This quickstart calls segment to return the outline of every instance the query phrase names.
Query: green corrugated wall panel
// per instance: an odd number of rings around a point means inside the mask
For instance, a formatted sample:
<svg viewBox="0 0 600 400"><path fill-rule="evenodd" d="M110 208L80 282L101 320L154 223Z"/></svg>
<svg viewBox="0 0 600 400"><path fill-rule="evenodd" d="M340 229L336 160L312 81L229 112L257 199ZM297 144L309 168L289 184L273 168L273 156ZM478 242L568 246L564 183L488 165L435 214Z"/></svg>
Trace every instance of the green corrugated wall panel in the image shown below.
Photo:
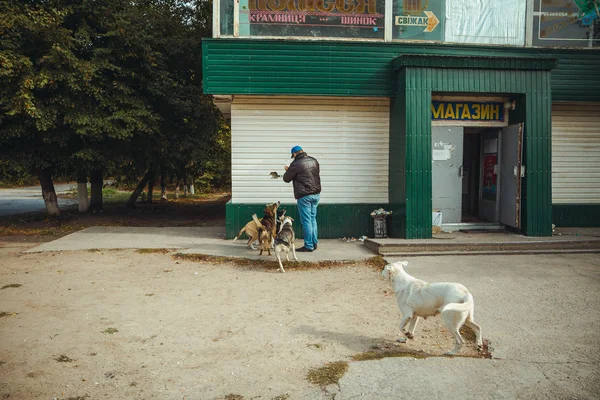
<svg viewBox="0 0 600 400"><path fill-rule="evenodd" d="M406 102L406 185L406 238L431 238L432 189L431 184L432 175L431 162L431 120L430 115L431 93L431 87L434 83L433 70L428 69L406 68L406 88L405 92Z"/></svg>
<svg viewBox="0 0 600 400"><path fill-rule="evenodd" d="M550 118L551 114L550 79L550 71L519 71L482 69L477 70L446 68L404 67L397 71L397 85L404 79L406 86L404 93L398 89L398 98L405 97L406 117L404 121L396 120L406 129L391 127L391 132L406 133L406 238L431 238L431 126L430 115L431 93L490 93L523 94L526 101L518 103L526 108L524 160L526 172L523 188L523 229L526 234L532 236L551 236L552 207L551 202L551 138ZM397 199L390 198L391 203Z"/></svg>
<svg viewBox="0 0 600 400"><path fill-rule="evenodd" d="M345 237L353 237L357 238L363 235L370 237L374 236L373 221L370 212L381 207L388 209L388 204L320 204L318 208L317 221L320 239L329 239ZM240 229L250 221L254 212L261 218L263 212L264 204L233 204L229 201L226 205L226 238L231 239L237 235ZM303 231L295 204L281 204L281 208L286 210L286 214L294 218L294 229L297 237L303 238ZM393 214L388 223L392 223Z"/></svg>
<svg viewBox="0 0 600 400"><path fill-rule="evenodd" d="M406 233L406 155L406 127L404 123L406 117L405 112L405 105L406 101L405 96L400 96L391 98L390 107L390 127L389 150L389 186L388 195L390 203L389 208L393 213L389 221L389 235L392 237L405 237ZM405 91L405 82L403 78L395 87L399 88L404 93Z"/></svg>
<svg viewBox="0 0 600 400"><path fill-rule="evenodd" d="M553 217L552 220L555 225L559 227L600 227L600 204L554 204L552 208Z"/></svg>
<svg viewBox="0 0 600 400"><path fill-rule="evenodd" d="M583 49L555 49L466 46L406 43L337 42L277 40L211 39L204 39L203 44L203 87L206 94L275 94L373 96L391 96L390 78L394 59L403 54L423 54L453 56L526 57L549 57L558 59L558 66L552 71L552 88L554 101L600 101L600 80L597 75L600 68L600 51Z"/></svg>

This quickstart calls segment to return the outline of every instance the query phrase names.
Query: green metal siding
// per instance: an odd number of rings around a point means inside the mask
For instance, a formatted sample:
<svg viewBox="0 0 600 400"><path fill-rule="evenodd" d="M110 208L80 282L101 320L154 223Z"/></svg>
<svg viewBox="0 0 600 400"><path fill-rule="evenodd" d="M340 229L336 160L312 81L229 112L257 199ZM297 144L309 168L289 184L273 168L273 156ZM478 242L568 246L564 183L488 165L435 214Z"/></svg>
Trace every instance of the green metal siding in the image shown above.
<svg viewBox="0 0 600 400"><path fill-rule="evenodd" d="M324 239L351 237L357 238L363 235L370 237L374 236L373 220L370 214L373 210L382 207L387 208L387 204L320 204L318 208L317 221L319 232L319 238ZM252 214L256 213L260 217L262 216L264 205L260 204L233 204L229 201L226 205L226 238L231 239L237 235L240 229L252 219ZM294 229L297 237L303 238L303 231L295 204L283 204L279 207L286 210L286 214L294 219Z"/></svg>
<svg viewBox="0 0 600 400"><path fill-rule="evenodd" d="M404 97L406 108L406 119L399 124L405 124L405 128L390 127L406 137L406 238L431 238L431 165L432 161L431 148L431 127L430 108L432 92L447 93L488 93L523 94L525 99L525 132L524 163L526 171L523 189L523 229L526 234L532 236L551 236L552 207L551 202L551 147L551 119L550 72L546 70L519 71L515 70L448 68L403 67L397 71L398 86L404 80L407 87L398 89L398 97ZM430 65L446 65L434 57L425 57ZM491 68L496 64L491 60L486 64L477 64L481 67ZM466 58L463 63L471 63Z"/></svg>
<svg viewBox="0 0 600 400"><path fill-rule="evenodd" d="M441 79L433 75L445 70L405 68L406 89L404 93L406 109L406 175L406 190L407 194L406 207L406 238L430 238L432 234L432 163L431 140L431 119L430 115L431 97L431 91L435 84L434 79Z"/></svg>
<svg viewBox="0 0 600 400"><path fill-rule="evenodd" d="M600 80L597 75L600 68L600 51L581 49L551 49L484 46L467 46L413 43L334 42L312 41L221 39L204 39L203 44L203 80L204 92L208 94L259 94L304 95L375 96L391 96L390 77L393 70L393 60L402 54L508 57L550 57L558 59L558 66L552 71L552 88L554 101L600 101Z"/></svg>
<svg viewBox="0 0 600 400"><path fill-rule="evenodd" d="M404 237L406 230L406 153L406 142L405 125L400 123L406 119L405 110L405 100L404 96L399 96L391 99L390 108L389 167L389 188L388 195L390 204L389 209L393 212L392 217L389 222L389 235L392 237ZM405 82L403 78L396 87L404 93L405 87Z"/></svg>
<svg viewBox="0 0 600 400"><path fill-rule="evenodd" d="M600 227L600 204L555 204L552 209L553 213L553 223L559 227Z"/></svg>

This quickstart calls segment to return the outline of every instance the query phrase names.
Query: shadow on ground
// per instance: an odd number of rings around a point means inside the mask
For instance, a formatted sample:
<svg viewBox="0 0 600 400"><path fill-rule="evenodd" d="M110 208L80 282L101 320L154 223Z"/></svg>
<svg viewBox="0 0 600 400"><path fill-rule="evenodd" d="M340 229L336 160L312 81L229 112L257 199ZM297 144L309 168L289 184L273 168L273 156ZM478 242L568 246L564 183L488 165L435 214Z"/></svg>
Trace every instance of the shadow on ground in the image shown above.
<svg viewBox="0 0 600 400"><path fill-rule="evenodd" d="M60 218L48 218L45 212L30 213L10 216L0 217L0 238L4 241L14 241L47 242L64 236L79 230L94 226L158 227L198 227L225 226L225 205L231 197L229 193L217 193L195 198L181 198L176 200L162 201L157 201L151 204L138 203L134 209L127 208L120 204L106 204L102 213L78 213L76 206L63 209Z"/></svg>

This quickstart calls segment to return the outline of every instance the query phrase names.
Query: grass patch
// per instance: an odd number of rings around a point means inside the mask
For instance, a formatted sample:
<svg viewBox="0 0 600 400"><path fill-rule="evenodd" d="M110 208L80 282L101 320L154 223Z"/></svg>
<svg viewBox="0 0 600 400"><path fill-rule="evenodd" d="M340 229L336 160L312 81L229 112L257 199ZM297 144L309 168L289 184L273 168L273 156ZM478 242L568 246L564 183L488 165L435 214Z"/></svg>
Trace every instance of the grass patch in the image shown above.
<svg viewBox="0 0 600 400"><path fill-rule="evenodd" d="M18 313L10 312L0 312L0 318L10 316L16 316L17 314Z"/></svg>
<svg viewBox="0 0 600 400"><path fill-rule="evenodd" d="M150 253L167 254L175 250L176 249L160 248L148 248L144 249L137 249L136 251L137 253L146 254Z"/></svg>
<svg viewBox="0 0 600 400"><path fill-rule="evenodd" d="M376 349L362 353L352 356L353 361L360 361L379 360L384 358L397 357L410 357L420 359L424 359L431 356L431 355L422 351L419 351L401 348L395 349Z"/></svg>
<svg viewBox="0 0 600 400"><path fill-rule="evenodd" d="M289 394L282 394L284 395L280 395L273 398L272 400L288 400L289 398Z"/></svg>
<svg viewBox="0 0 600 400"><path fill-rule="evenodd" d="M1 288L0 288L1 290L9 288L17 288L23 286L22 284L8 284L10 285L6 285Z"/></svg>
<svg viewBox="0 0 600 400"><path fill-rule="evenodd" d="M216 256L201 254L192 254L174 253L171 258L180 260L196 262L206 262L218 264L223 263L230 263L237 266L244 267L261 267L267 269L279 269L279 263L275 260L259 260L244 258L240 258L221 256ZM382 256L376 256L365 260L327 260L314 262L300 261L295 261L290 266L290 270L329 269L338 267L361 266L367 265L368 267L382 269L386 264Z"/></svg>
<svg viewBox="0 0 600 400"><path fill-rule="evenodd" d="M155 293L148 293L144 295L150 297L155 295L153 294Z"/></svg>
<svg viewBox="0 0 600 400"><path fill-rule="evenodd" d="M119 330L115 328L110 327L101 332L103 333L112 334L119 332Z"/></svg>
<svg viewBox="0 0 600 400"><path fill-rule="evenodd" d="M125 188L105 187L102 190L103 203L108 204L125 204L129 199L134 190L134 186L130 189ZM208 193L188 194L184 197L183 190L180 191L179 198L175 198L174 188L168 188L167 199L170 201L175 201L183 203L191 203L195 200L202 200L214 196L214 193ZM59 194L58 197L63 198L78 199L78 190L75 183L68 192ZM153 190L152 201L161 202L161 193L160 188L157 190ZM137 201L142 203L146 201L147 197L147 192L143 191L138 198ZM88 185L87 191L88 199L91 194L91 187Z"/></svg>
<svg viewBox="0 0 600 400"><path fill-rule="evenodd" d="M348 369L348 363L344 361L339 361L337 362L329 363L323 367L310 370L307 376L307 380L312 383L324 387L333 384L338 384L340 378L341 379Z"/></svg>
<svg viewBox="0 0 600 400"><path fill-rule="evenodd" d="M60 362L71 362L75 361L75 360L65 355L62 355L54 359L55 361Z"/></svg>
<svg viewBox="0 0 600 400"><path fill-rule="evenodd" d="M7 226L3 227L0 227L0 236L47 236L66 235L74 232L80 229L76 228L78 227L63 226L47 228L27 228L16 226Z"/></svg>
<svg viewBox="0 0 600 400"><path fill-rule="evenodd" d="M226 400L244 400L244 398L243 396L238 394L232 394L234 393L226 395L221 399Z"/></svg>
<svg viewBox="0 0 600 400"><path fill-rule="evenodd" d="M371 257L364 262L366 265L370 267L378 270L382 270L388 263L385 260L383 256L379 255Z"/></svg>

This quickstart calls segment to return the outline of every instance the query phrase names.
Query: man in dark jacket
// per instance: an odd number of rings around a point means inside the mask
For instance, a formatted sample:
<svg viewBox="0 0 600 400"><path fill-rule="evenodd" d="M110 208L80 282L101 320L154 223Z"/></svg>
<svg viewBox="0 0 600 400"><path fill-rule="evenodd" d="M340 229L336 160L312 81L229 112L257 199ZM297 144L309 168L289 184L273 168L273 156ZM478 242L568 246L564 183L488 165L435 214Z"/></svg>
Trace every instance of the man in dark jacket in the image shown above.
<svg viewBox="0 0 600 400"><path fill-rule="evenodd" d="M297 200L297 206L300 218L304 231L304 246L296 250L300 252L311 252L317 249L318 243L318 233L316 217L317 215L317 207L320 200L321 185L320 178L320 167L318 161L314 158L307 155L300 146L294 146L291 150L293 160L289 167L285 167L286 173L282 176L285 183L293 182L294 196Z"/></svg>

